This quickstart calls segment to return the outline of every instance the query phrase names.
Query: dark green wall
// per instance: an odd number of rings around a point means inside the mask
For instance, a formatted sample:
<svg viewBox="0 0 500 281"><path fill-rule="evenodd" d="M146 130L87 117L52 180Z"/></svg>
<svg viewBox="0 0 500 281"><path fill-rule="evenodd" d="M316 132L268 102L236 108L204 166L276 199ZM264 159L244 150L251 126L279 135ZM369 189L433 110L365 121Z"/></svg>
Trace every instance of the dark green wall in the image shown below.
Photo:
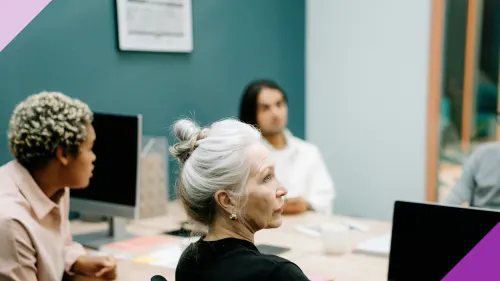
<svg viewBox="0 0 500 281"><path fill-rule="evenodd" d="M194 53L188 54L126 53L117 51L114 4L116 0L53 0L51 4L9 45L0 54L0 161L5 162L11 158L7 148L6 133L9 117L16 103L30 94L44 90L60 91L83 100L89 104L93 110L129 113L142 113L144 117L144 134L167 135L171 141L168 126L178 117L195 115L197 120L203 123L211 122L221 118L237 115L237 108L241 90L250 79L261 77L270 77L280 82L290 96L290 128L299 138L305 135L304 93L305 49L305 0L193 0Z"/></svg>

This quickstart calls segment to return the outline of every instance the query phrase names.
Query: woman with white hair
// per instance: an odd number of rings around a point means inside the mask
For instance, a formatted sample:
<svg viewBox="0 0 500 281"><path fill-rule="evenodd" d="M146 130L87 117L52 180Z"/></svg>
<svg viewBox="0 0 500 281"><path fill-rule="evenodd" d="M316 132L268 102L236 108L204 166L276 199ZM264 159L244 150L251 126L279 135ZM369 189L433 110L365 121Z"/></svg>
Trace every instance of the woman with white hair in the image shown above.
<svg viewBox="0 0 500 281"><path fill-rule="evenodd" d="M179 120L173 126L174 133L179 142L170 148L171 154L178 159L181 164L180 176L177 188L183 206L189 217L195 222L208 228L208 233L196 242L189 245L183 253L176 268L176 281L202 280L207 281L261 281L270 280L305 281L309 280L297 265L280 257L260 253L254 244L254 234L262 229L279 227L282 223L281 216L283 209L283 197L288 192L276 178L274 163L267 148L260 142L261 136L258 130L247 124L234 120L225 120L213 123L209 128L202 129L190 120Z"/></svg>
<svg viewBox="0 0 500 281"><path fill-rule="evenodd" d="M89 182L96 157L92 151L93 143L96 137L92 124L92 112L85 103L56 92L43 92L28 97L16 107L10 120L8 134L9 148L16 159L0 167L0 260L0 280L19 281L38 281L61 280L64 273L111 279L116 278L116 264L113 258L88 256L81 245L73 242L69 227L69 188L86 188Z"/></svg>

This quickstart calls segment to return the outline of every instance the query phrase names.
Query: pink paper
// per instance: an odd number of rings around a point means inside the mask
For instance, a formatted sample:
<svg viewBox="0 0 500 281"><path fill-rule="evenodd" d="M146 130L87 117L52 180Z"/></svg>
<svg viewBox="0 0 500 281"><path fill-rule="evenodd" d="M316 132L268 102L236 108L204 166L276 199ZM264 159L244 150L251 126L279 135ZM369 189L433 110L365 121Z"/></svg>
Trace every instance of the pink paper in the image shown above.
<svg viewBox="0 0 500 281"><path fill-rule="evenodd" d="M164 246L169 244L176 243L180 243L180 239L176 237L172 237L164 235L159 235L155 236L149 236L139 237L123 241L113 243L103 246L108 249L118 250L130 252L144 251L156 247Z"/></svg>
<svg viewBox="0 0 500 281"><path fill-rule="evenodd" d="M312 281L333 281L333 279L331 278L326 277L322 276L314 275L308 275L307 277Z"/></svg>

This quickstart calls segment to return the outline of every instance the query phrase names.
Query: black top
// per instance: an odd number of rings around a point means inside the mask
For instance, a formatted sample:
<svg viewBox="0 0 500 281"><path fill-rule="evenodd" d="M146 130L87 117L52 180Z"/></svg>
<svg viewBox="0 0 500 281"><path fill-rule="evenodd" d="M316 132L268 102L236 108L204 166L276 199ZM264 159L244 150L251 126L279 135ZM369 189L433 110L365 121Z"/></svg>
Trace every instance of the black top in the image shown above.
<svg viewBox="0 0 500 281"><path fill-rule="evenodd" d="M300 268L292 262L277 256L271 255L265 255L259 252L253 243L243 240L232 238L228 238L215 241L203 241L203 237L195 243L190 244L182 254L176 269L175 281L268 281L309 281Z"/></svg>

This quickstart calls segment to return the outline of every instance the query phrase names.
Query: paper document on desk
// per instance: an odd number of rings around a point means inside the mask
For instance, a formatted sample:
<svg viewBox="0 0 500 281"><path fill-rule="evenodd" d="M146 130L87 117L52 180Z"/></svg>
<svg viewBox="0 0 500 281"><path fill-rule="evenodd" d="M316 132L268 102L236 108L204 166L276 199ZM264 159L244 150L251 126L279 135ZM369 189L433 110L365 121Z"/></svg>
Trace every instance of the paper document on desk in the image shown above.
<svg viewBox="0 0 500 281"><path fill-rule="evenodd" d="M321 235L321 225L319 224L303 224L305 225L300 225L296 226L296 230L312 237L320 237ZM341 224L349 227L349 229L358 231L362 232L366 232L370 230L371 228L367 225L350 220L343 220L339 222Z"/></svg>
<svg viewBox="0 0 500 281"><path fill-rule="evenodd" d="M298 225L297 227L296 225L296 230L312 237L320 237L321 235L321 229L319 225Z"/></svg>
<svg viewBox="0 0 500 281"><path fill-rule="evenodd" d="M175 269L181 256L182 252L182 248L179 244L174 246L169 246L153 252L146 255L136 257L136 258L132 259L133 262L141 263L145 263L150 265L171 268Z"/></svg>
<svg viewBox="0 0 500 281"><path fill-rule="evenodd" d="M388 256L390 252L391 238L391 233L390 233L369 239L361 243L356 247L355 252L375 255Z"/></svg>
<svg viewBox="0 0 500 281"><path fill-rule="evenodd" d="M182 238L164 235L157 235L153 236L143 236L130 239L113 243L107 244L102 246L100 250L105 252L118 253L133 255L138 255L150 252L161 247L172 245L179 245L183 241Z"/></svg>
<svg viewBox="0 0 500 281"><path fill-rule="evenodd" d="M112 256L117 259L128 260L132 259L132 255L120 253L115 253L100 251L90 250L86 253L92 256Z"/></svg>

